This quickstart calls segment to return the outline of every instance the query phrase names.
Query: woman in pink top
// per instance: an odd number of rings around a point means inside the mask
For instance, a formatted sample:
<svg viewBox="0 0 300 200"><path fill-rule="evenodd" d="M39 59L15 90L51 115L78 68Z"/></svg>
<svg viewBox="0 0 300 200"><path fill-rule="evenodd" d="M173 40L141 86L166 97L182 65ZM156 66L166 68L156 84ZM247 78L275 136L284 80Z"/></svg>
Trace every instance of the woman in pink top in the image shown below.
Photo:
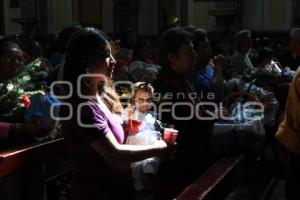
<svg viewBox="0 0 300 200"><path fill-rule="evenodd" d="M82 28L73 35L66 49L64 71L64 80L70 82L73 87L70 98L64 101L72 106L73 112L71 119L63 122L63 128L74 162L75 167L71 189L71 200L129 199L126 193L130 190L124 174L118 168L124 165L128 166L128 171L130 163L161 155L167 150L167 146L165 142L161 140L157 140L153 145L130 145L124 144L124 135L121 118L122 107L120 103L117 95L108 83L108 79L111 75L115 61L111 53L111 47L109 43L109 39L99 30L92 28ZM66 109L62 105L60 113L65 114L71 111ZM92 75L84 78L79 79L82 75ZM79 90L85 97L78 94Z"/></svg>

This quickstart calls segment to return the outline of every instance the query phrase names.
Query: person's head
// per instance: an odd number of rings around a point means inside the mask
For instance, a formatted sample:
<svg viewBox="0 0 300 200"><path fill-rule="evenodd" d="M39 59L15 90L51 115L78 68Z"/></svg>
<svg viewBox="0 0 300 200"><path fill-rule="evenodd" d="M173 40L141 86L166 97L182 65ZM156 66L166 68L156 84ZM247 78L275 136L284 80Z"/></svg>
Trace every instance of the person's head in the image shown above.
<svg viewBox="0 0 300 200"><path fill-rule="evenodd" d="M185 29L193 34L193 42L194 48L197 54L197 61L196 68L201 68L207 66L212 56L211 48L210 45L209 40L208 40L206 31L203 29L192 26L189 26L185 28Z"/></svg>
<svg viewBox="0 0 300 200"><path fill-rule="evenodd" d="M290 33L290 37L292 42L299 42L300 44L300 27L295 27L291 29Z"/></svg>
<svg viewBox="0 0 300 200"><path fill-rule="evenodd" d="M253 59L253 63L255 67L262 68L271 63L273 55L273 53L271 49L266 47L261 49L257 52L257 54Z"/></svg>
<svg viewBox="0 0 300 200"><path fill-rule="evenodd" d="M196 60L197 56L194 50L194 47L192 41L193 37L191 33L181 28L171 28L162 35L159 42L158 58L159 64L163 67L170 67L175 71L180 74L186 75L187 74L195 69Z"/></svg>
<svg viewBox="0 0 300 200"><path fill-rule="evenodd" d="M261 39L261 47L264 48L271 48L273 44L272 45L272 41L269 37L265 37Z"/></svg>
<svg viewBox="0 0 300 200"><path fill-rule="evenodd" d="M9 79L15 74L18 69L24 65L24 60L22 51L19 46L15 43L11 41L4 38L0 40L0 81L4 81Z"/></svg>
<svg viewBox="0 0 300 200"><path fill-rule="evenodd" d="M94 28L81 28L72 36L67 46L65 54L64 76L64 80L70 82L73 86L75 91L77 87L80 87L82 94L93 96L99 93L104 100L108 107L117 112L120 106L118 97L107 83L112 73L115 61L111 54L111 48L107 38L102 32ZM81 82L77 86L77 79L82 75L91 75L91 76L83 78ZM76 91L72 96L80 102L80 99Z"/></svg>
<svg viewBox="0 0 300 200"><path fill-rule="evenodd" d="M144 61L150 57L151 55L151 44L148 40L144 39L141 39L137 41L138 42L134 45L133 52L133 60L137 60Z"/></svg>
<svg viewBox="0 0 300 200"><path fill-rule="evenodd" d="M49 55L55 51L55 41L56 35L54 34L48 34L44 36L40 36L42 37L38 38L38 42L40 43L42 48L44 58L45 57L49 57Z"/></svg>
<svg viewBox="0 0 300 200"><path fill-rule="evenodd" d="M135 31L133 29L129 29L127 30L126 30L123 34L121 47L124 48L134 49L133 48L136 43L136 39L137 40Z"/></svg>
<svg viewBox="0 0 300 200"><path fill-rule="evenodd" d="M26 35L23 35L13 34L11 35L7 35L5 38L10 41L16 43L22 51L23 53L24 62L25 64L29 63L33 60L42 56L42 48L40 44L40 43Z"/></svg>
<svg viewBox="0 0 300 200"><path fill-rule="evenodd" d="M64 54L69 40L70 40L73 34L81 28L81 26L70 26L65 28L61 31L58 34L55 40L56 48L57 46L57 51L62 54Z"/></svg>
<svg viewBox="0 0 300 200"><path fill-rule="evenodd" d="M251 32L249 30L245 29L236 33L234 37L235 47L237 51L243 54L249 53L248 52L252 46Z"/></svg>
<svg viewBox="0 0 300 200"><path fill-rule="evenodd" d="M131 90L133 94L133 96L130 100L129 98L129 103L135 107L138 111L144 113L150 110L152 106L154 94L154 89L151 84L149 84L145 82L138 82L133 85L132 84Z"/></svg>

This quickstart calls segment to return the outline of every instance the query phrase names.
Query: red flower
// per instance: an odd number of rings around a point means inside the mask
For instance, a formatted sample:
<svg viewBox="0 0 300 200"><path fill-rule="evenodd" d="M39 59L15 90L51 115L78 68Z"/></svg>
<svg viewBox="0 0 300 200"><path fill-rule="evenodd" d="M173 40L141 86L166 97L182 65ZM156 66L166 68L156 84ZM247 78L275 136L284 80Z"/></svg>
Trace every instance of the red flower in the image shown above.
<svg viewBox="0 0 300 200"><path fill-rule="evenodd" d="M21 101L25 106L27 109L31 104L30 98L26 95L24 95L23 97L22 95L22 100Z"/></svg>

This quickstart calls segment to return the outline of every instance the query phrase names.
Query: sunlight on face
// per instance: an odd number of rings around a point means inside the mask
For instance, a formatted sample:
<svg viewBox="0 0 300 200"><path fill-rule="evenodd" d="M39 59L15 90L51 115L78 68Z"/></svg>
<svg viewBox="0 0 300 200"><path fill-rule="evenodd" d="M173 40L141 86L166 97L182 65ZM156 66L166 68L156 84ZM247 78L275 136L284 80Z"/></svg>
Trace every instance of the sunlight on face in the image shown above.
<svg viewBox="0 0 300 200"><path fill-rule="evenodd" d="M94 81L98 83L100 81L107 81L108 79L112 79L113 69L114 71L114 65L117 63L112 55L111 47L110 43L107 42L106 46L104 50L98 53L96 60L96 62L91 68L91 72L92 74L96 74L97 76L93 78L93 82Z"/></svg>

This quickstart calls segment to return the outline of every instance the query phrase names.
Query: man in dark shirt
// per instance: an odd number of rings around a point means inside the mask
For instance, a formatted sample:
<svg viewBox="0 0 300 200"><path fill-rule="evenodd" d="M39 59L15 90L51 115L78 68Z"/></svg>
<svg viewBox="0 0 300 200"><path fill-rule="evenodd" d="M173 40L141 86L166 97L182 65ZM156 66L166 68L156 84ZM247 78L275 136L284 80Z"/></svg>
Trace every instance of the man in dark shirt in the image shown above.
<svg viewBox="0 0 300 200"><path fill-rule="evenodd" d="M166 163L162 165L160 173L160 178L166 177L171 184L176 184L178 192L197 178L206 167L210 164L207 151L207 138L209 130L211 124L204 120L199 119L204 113L200 104L200 99L193 85L186 79L187 75L195 69L197 56L194 50L192 40L192 35L188 32L181 28L172 28L163 34L159 42L159 64L163 67L154 86L156 90L160 95L161 99L158 109L158 117L165 123L174 125L179 132L177 140L177 152L175 158L172 162Z"/></svg>

